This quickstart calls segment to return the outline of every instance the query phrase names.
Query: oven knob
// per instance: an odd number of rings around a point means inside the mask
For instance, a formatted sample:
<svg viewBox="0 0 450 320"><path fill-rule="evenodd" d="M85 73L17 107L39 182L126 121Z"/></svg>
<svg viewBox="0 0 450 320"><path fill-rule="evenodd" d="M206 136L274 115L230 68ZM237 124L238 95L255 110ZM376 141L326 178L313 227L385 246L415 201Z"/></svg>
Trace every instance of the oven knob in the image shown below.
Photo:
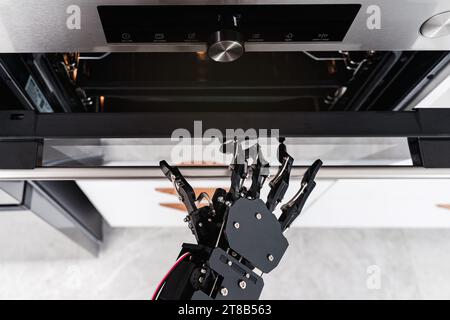
<svg viewBox="0 0 450 320"><path fill-rule="evenodd" d="M432 17L423 24L420 31L422 35L428 38L438 38L448 36L450 35L450 11L439 14Z"/></svg>
<svg viewBox="0 0 450 320"><path fill-rule="evenodd" d="M216 32L212 35L208 44L208 54L211 59L217 62L232 62L238 59L244 54L245 50L243 36L239 32L232 30L223 30Z"/></svg>

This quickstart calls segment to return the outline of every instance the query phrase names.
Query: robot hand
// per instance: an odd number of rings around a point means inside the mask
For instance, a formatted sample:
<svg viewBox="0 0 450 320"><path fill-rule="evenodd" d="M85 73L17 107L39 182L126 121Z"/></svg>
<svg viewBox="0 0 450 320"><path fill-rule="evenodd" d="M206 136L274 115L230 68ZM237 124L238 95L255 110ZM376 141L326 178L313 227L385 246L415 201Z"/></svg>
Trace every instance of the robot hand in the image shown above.
<svg viewBox="0 0 450 320"><path fill-rule="evenodd" d="M178 260L160 283L153 296L153 300L239 300L258 299L264 286L262 275L271 271L278 265L288 246L284 233L299 215L316 184L314 180L322 165L319 159L304 174L300 189L294 197L280 208L282 212L278 220L273 213L278 204L282 202L289 185L290 175L294 160L287 152L286 147L282 141L277 152L280 164L278 172L270 183L271 190L265 203L260 198L260 191L269 175L269 165L264 159L258 144L244 152L240 143L234 140L235 148L233 162L230 166L231 172L231 183L229 191L218 188L211 199L208 194L201 194L197 199L194 191L178 169L171 166L163 160L160 165L163 172L174 185L182 202L186 207L188 214L185 220L197 240L197 244L183 244ZM250 167L252 174L252 184L248 189L243 186L248 174L249 151L254 151L253 163ZM208 202L208 206L198 207L198 203L206 198Z"/></svg>

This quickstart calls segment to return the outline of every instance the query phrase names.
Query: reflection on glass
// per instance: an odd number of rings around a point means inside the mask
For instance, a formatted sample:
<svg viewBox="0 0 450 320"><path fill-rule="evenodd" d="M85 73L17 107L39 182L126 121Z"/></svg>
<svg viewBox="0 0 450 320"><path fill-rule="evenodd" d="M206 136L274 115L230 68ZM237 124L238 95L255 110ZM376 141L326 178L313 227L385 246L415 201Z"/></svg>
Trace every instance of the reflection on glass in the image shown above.
<svg viewBox="0 0 450 320"><path fill-rule="evenodd" d="M57 140L46 140L44 145L43 166L48 167L59 167L138 166L157 166L160 160L167 160L174 164L184 166L226 166L231 162L232 154L223 154L220 150L221 144L218 140L194 139L186 141L173 141L169 139L79 139L65 140L59 139ZM288 152L296 159L295 165L300 166L308 165L316 159L321 158L327 166L408 166L412 165L407 139L403 138L287 138L285 142L288 148ZM278 165L277 152L278 141L274 139L261 144L265 158L274 166Z"/></svg>

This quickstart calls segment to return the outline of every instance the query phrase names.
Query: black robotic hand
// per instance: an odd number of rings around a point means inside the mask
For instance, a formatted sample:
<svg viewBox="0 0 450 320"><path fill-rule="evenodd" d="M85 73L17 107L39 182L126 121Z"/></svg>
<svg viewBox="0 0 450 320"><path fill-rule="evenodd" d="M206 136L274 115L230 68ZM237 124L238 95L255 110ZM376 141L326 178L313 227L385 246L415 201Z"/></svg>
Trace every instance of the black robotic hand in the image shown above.
<svg viewBox="0 0 450 320"><path fill-rule="evenodd" d="M300 214L306 201L316 185L314 178L323 164L319 159L305 172L299 192L281 208L282 213L278 220L273 213L278 204L282 201L289 185L290 174L294 159L287 153L285 144L281 143L278 152L280 166L277 174L270 183L271 190L265 203L259 198L262 187L269 174L269 166L262 156L259 145L254 145L256 158L251 166L252 184L248 189L243 186L249 170L248 156L236 141L234 159L231 167L231 185L229 191L217 189L211 200L207 194L201 194L197 199L193 189L185 179L177 168L172 167L163 160L160 164L162 171L174 185L188 212L185 220L197 240L197 244L183 244L178 260L160 283L153 296L153 300L240 300L258 299L264 286L262 275L271 271L278 265L288 246L288 242L283 233ZM198 208L196 203L207 198L209 205Z"/></svg>

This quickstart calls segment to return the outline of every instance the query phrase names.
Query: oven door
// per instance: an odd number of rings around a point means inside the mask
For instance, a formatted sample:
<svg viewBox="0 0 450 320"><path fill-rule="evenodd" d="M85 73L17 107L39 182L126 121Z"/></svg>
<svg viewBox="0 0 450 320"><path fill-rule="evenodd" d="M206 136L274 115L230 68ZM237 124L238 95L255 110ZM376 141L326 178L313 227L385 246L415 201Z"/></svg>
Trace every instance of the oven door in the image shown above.
<svg viewBox="0 0 450 320"><path fill-rule="evenodd" d="M328 167L407 166L445 168L450 166L445 154L448 112L445 108L437 109L445 97L436 97L439 92L445 96L445 80L449 73L450 55L445 51L367 51L252 52L231 63L218 63L203 53L60 53L0 54L0 72L3 76L2 89L3 95L0 131L3 137L0 147L4 152L1 161L3 169L122 167L142 168L157 167L160 160L167 159L178 165L206 169L227 168L232 153L220 147L236 137L253 141L258 140L272 165L278 166L276 151L280 138L284 139L298 166L305 166L320 157ZM225 169L219 175L227 175Z"/></svg>

